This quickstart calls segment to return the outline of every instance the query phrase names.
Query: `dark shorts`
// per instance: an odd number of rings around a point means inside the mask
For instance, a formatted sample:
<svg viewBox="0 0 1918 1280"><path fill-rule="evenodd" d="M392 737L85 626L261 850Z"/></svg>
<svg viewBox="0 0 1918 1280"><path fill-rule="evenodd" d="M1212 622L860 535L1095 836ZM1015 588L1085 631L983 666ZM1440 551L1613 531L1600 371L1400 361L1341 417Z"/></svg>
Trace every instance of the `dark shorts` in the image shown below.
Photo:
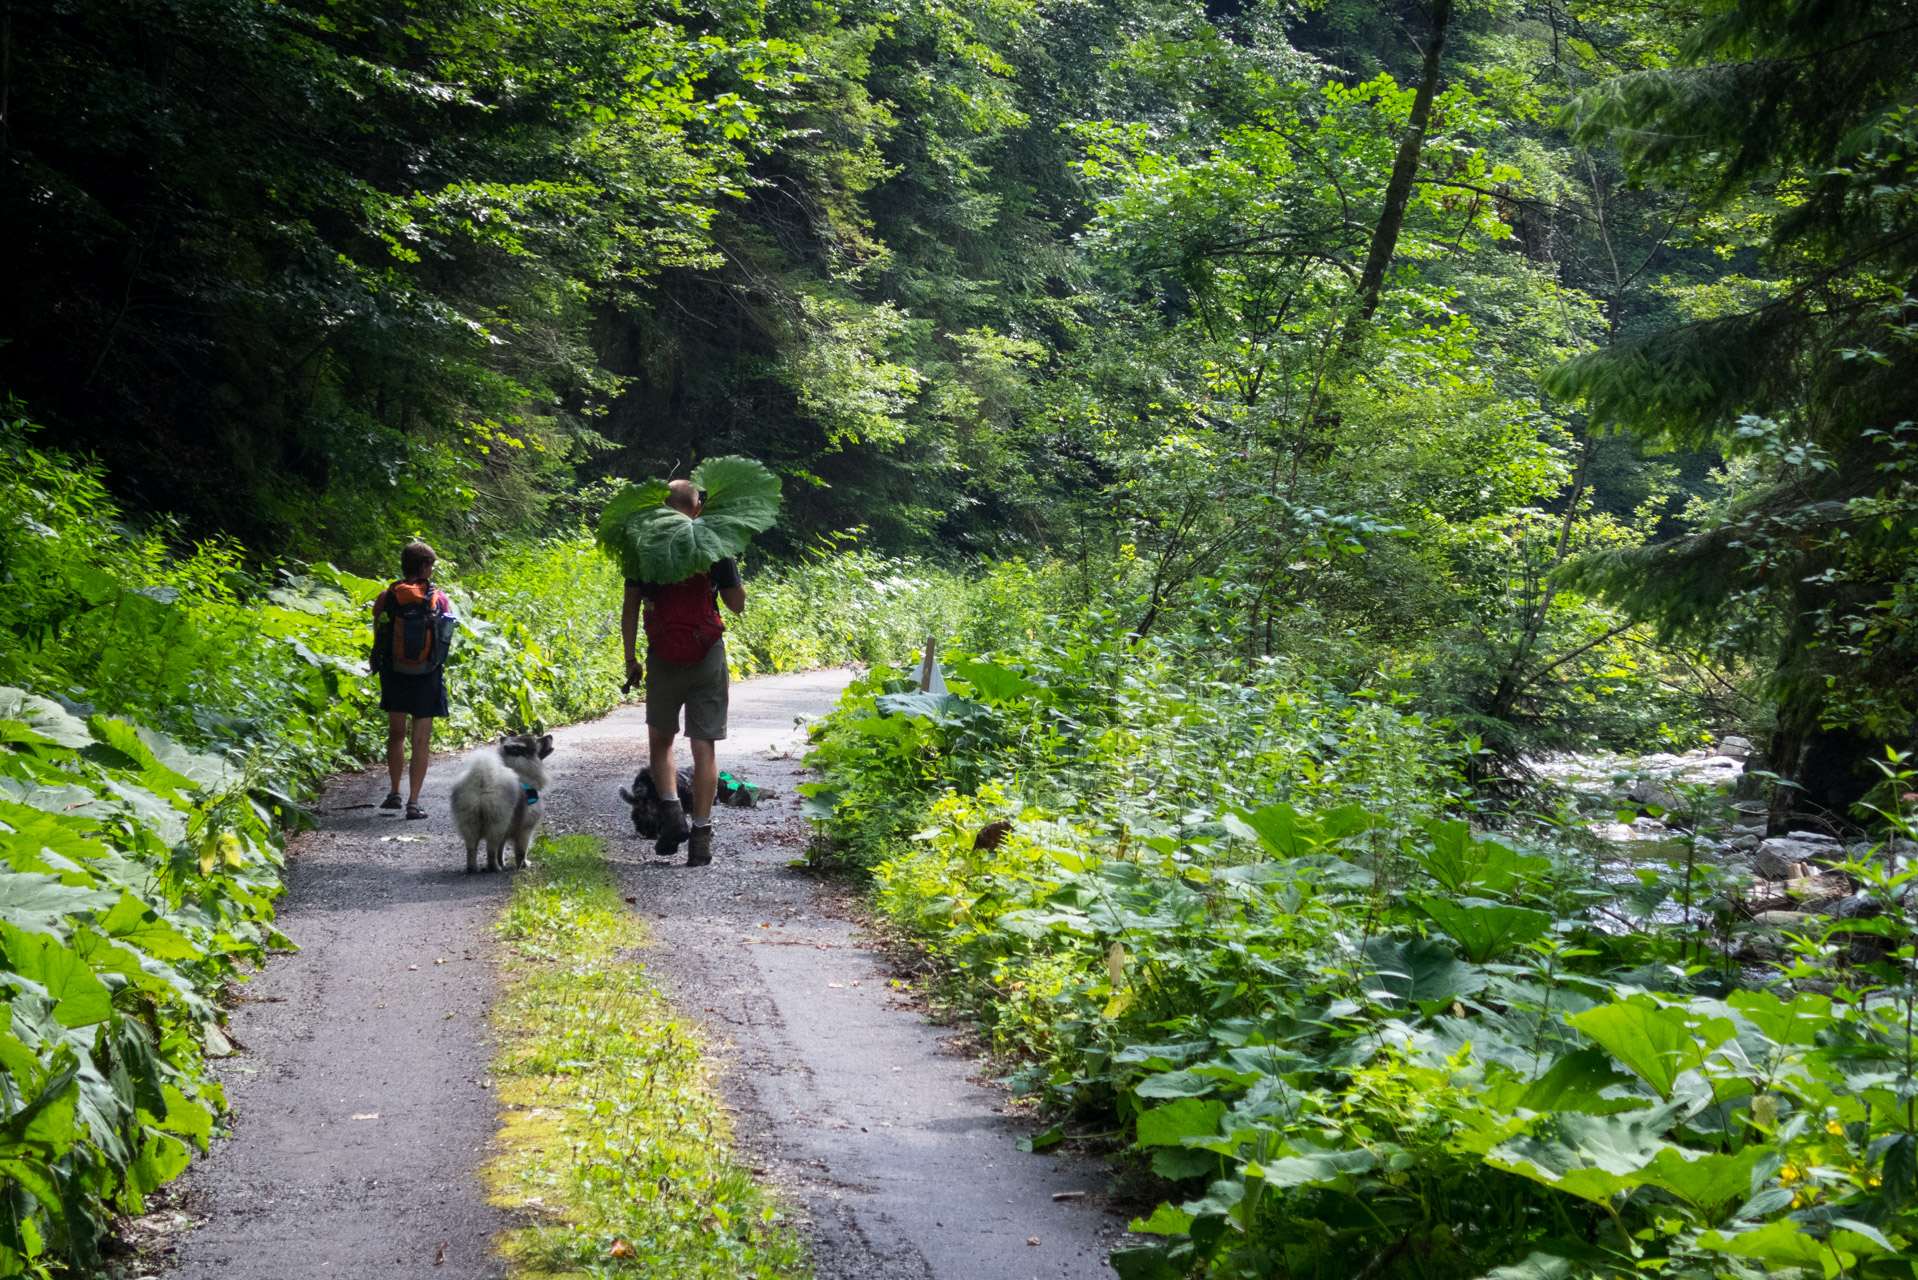
<svg viewBox="0 0 1918 1280"><path fill-rule="evenodd" d="M443 717L450 713L444 669L415 675L386 672L380 673L381 691L380 706L383 711L403 713L418 718Z"/></svg>
<svg viewBox="0 0 1918 1280"><path fill-rule="evenodd" d="M729 677L724 640L716 642L702 661L695 663L670 663L654 659L649 650L646 668L646 721L650 727L679 730L681 712L684 708L684 733L689 739L722 740L727 736Z"/></svg>

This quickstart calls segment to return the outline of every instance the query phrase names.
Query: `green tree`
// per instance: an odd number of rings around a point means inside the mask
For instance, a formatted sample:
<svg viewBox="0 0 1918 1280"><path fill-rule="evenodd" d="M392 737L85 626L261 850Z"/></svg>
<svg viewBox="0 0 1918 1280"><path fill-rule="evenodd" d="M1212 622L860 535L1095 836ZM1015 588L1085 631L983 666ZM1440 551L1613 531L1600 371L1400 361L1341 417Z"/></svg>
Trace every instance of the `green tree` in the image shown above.
<svg viewBox="0 0 1918 1280"><path fill-rule="evenodd" d="M1737 2L1712 10L1682 45L1677 65L1626 76L1589 92L1580 103L1580 137L1617 145L1633 178L1689 197L1693 235L1756 248L1775 279L1728 279L1684 321L1633 336L1574 361L1550 381L1558 394L1584 396L1595 422L1622 425L1660 446L1720 449L1730 462L1720 500L1701 506L1693 531L1643 548L1621 548L1580 561L1573 580L1660 626L1667 637L1701 637L1770 658L1779 720L1771 758L1802 785L1795 804L1843 812L1874 780L1863 760L1880 742L1909 739L1918 709L1912 626L1918 516L1911 476L1918 403L1918 176L1913 169L1918 150L1918 31L1901 5Z"/></svg>

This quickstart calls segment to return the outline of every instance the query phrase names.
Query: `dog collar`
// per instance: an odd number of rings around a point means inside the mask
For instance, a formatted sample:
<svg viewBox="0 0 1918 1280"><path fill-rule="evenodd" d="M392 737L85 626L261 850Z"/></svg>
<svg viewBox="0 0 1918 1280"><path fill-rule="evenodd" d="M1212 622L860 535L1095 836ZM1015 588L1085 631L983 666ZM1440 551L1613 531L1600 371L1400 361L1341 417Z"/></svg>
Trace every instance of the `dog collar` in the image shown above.
<svg viewBox="0 0 1918 1280"><path fill-rule="evenodd" d="M529 805L538 803L539 799L539 794L537 789L528 785L522 784L522 789L524 793L525 802Z"/></svg>

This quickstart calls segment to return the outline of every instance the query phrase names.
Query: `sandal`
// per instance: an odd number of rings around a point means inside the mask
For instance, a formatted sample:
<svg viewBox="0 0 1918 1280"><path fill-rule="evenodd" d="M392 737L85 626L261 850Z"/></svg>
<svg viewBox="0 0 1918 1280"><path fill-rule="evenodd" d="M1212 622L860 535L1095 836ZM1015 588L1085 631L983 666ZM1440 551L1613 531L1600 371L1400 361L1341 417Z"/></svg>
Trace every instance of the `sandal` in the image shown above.
<svg viewBox="0 0 1918 1280"><path fill-rule="evenodd" d="M402 808L402 797L400 792L394 790L377 807L382 810L398 810Z"/></svg>
<svg viewBox="0 0 1918 1280"><path fill-rule="evenodd" d="M419 803L407 802L405 817L410 820L423 819L429 817L427 812Z"/></svg>

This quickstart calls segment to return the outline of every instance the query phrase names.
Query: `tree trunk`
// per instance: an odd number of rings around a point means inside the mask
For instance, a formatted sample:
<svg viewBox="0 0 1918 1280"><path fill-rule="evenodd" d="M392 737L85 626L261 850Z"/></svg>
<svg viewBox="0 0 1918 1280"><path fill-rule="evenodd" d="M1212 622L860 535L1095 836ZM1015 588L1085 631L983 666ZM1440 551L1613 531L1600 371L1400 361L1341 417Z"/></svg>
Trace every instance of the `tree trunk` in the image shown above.
<svg viewBox="0 0 1918 1280"><path fill-rule="evenodd" d="M1378 308L1387 269L1393 257L1417 173L1440 73L1442 49L1453 10L1453 0L1432 0L1429 31L1420 81L1387 188L1383 208L1373 234L1359 285L1357 307L1348 319L1342 344L1348 355Z"/></svg>

